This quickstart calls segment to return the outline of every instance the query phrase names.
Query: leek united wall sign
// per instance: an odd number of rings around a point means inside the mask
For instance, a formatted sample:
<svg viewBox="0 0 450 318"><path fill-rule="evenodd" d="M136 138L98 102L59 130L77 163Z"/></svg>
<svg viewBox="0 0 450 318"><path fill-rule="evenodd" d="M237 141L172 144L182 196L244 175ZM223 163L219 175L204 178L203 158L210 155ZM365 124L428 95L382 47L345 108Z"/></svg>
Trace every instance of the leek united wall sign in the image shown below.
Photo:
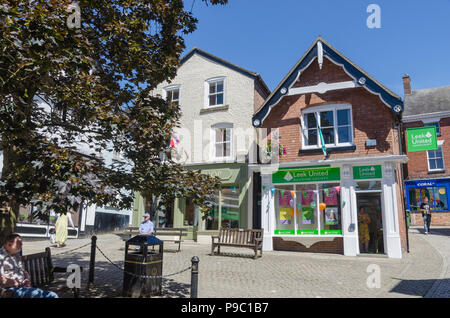
<svg viewBox="0 0 450 318"><path fill-rule="evenodd" d="M408 152L430 150L434 150L438 149L437 141L436 128L435 126L424 126L426 127L414 128L406 129L407 139Z"/></svg>
<svg viewBox="0 0 450 318"><path fill-rule="evenodd" d="M310 182L333 181L340 181L340 168L338 167L331 168L329 167L319 168L297 168L282 170L278 171L272 175L272 183L291 183Z"/></svg>

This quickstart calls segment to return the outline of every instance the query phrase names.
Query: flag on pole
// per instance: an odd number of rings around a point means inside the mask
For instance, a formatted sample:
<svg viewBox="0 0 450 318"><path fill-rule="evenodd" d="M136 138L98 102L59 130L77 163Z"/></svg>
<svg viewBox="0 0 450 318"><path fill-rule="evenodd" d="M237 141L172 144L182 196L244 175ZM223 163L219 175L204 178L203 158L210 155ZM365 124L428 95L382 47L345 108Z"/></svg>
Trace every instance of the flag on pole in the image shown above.
<svg viewBox="0 0 450 318"><path fill-rule="evenodd" d="M318 128L320 141L321 145L322 151L325 157L327 156L327 151L326 149L324 140L322 131L320 125L319 120L318 122L317 116L315 116Z"/></svg>

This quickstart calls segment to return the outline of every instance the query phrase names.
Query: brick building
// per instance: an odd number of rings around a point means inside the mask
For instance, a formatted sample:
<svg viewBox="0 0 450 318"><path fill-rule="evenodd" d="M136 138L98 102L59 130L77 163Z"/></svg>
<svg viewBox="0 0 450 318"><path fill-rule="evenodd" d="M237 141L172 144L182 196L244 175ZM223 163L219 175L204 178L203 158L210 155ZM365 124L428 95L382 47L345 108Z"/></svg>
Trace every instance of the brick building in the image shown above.
<svg viewBox="0 0 450 318"><path fill-rule="evenodd" d="M424 197L428 197L432 207L432 225L450 225L449 197L450 185L450 86L439 87L419 90L411 90L411 78L406 74L403 79L405 98L405 108L402 119L403 123L403 130L426 126L436 126L438 145L438 150L407 152L409 160L405 170L406 206L411 212L411 225L423 225L423 219L419 209Z"/></svg>
<svg viewBox="0 0 450 318"><path fill-rule="evenodd" d="M400 138L400 116L403 110L403 102L401 98L389 90L352 62L323 39L319 37L312 45L255 113L253 117L253 126L257 128L261 146L271 137L271 146L262 147L261 153L272 152L271 163L261 163L253 168L261 174L261 226L264 230L264 249L269 250L281 250L340 253L352 256L365 252L365 237L369 238L369 252L386 254L393 258L401 258L407 246L406 221L403 205L401 165L409 160L403 153ZM367 226L359 224L358 220L365 212ZM272 155L279 152L283 154L277 158Z"/></svg>

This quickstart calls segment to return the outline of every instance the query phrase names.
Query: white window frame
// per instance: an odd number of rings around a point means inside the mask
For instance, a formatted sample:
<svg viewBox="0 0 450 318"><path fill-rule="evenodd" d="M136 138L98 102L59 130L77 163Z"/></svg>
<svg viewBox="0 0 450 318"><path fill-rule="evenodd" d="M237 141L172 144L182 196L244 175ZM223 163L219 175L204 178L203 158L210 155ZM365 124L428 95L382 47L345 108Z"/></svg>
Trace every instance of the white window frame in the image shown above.
<svg viewBox="0 0 450 318"><path fill-rule="evenodd" d="M445 171L445 167L444 154L442 145L438 145L438 149L436 150L440 150L442 154L442 157L440 157L430 158L429 153L430 150L428 150L426 151L427 155L427 159L428 171L431 172L440 172ZM440 158L442 158L443 168L441 169L430 169L430 159L434 160Z"/></svg>
<svg viewBox="0 0 450 318"><path fill-rule="evenodd" d="M220 123L212 126L211 127L211 158L214 160L228 160L233 158L234 153L233 148L234 144L233 125L232 123ZM222 128L229 129L230 129L230 152L229 156L225 156L219 157L216 156L216 129L224 129Z"/></svg>
<svg viewBox="0 0 450 318"><path fill-rule="evenodd" d="M345 147L354 146L354 129L352 111L352 106L349 104L331 104L327 105L319 106L308 108L303 110L300 117L301 121L302 148L303 150L316 149L321 149L320 137L318 132L318 128L316 128L317 132L317 145L306 145L307 135L304 134L308 131L305 119L305 116L308 114L314 113L319 123L320 123L320 112L329 111L333 111L334 121L334 144L325 144L326 148L330 148ZM351 138L350 142L338 143L338 130L337 111L340 110L349 110L350 122L350 138Z"/></svg>
<svg viewBox="0 0 450 318"><path fill-rule="evenodd" d="M171 85L164 88L163 89L162 99L167 100L168 92L171 91L178 90L179 94L178 101L178 105L181 105L180 100L181 102L181 85L179 84L175 85Z"/></svg>
<svg viewBox="0 0 450 318"><path fill-rule="evenodd" d="M209 109L219 107L226 105L226 77L222 76L223 77L216 77L208 79L205 81L204 90L204 108L208 108ZM220 83L218 82L223 82L223 93L222 91L223 97L223 103L221 104L211 105L210 107L209 102L209 95L210 84L216 83Z"/></svg>

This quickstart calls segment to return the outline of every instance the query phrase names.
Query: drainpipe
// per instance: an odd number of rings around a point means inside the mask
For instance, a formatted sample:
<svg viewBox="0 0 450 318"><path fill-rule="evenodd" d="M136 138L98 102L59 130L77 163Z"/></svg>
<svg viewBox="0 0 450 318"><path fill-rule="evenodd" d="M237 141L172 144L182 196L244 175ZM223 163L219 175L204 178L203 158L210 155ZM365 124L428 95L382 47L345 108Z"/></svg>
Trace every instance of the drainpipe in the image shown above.
<svg viewBox="0 0 450 318"><path fill-rule="evenodd" d="M404 165L402 162L401 171L401 179L402 199L403 205L405 213L405 221L406 235L407 253L409 253L409 230L407 216L407 212L405 200L404 179ZM403 138L403 124L401 118L401 113L399 116L399 122L397 126L399 139L399 146L400 154L403 155L403 150L402 143L404 139Z"/></svg>

